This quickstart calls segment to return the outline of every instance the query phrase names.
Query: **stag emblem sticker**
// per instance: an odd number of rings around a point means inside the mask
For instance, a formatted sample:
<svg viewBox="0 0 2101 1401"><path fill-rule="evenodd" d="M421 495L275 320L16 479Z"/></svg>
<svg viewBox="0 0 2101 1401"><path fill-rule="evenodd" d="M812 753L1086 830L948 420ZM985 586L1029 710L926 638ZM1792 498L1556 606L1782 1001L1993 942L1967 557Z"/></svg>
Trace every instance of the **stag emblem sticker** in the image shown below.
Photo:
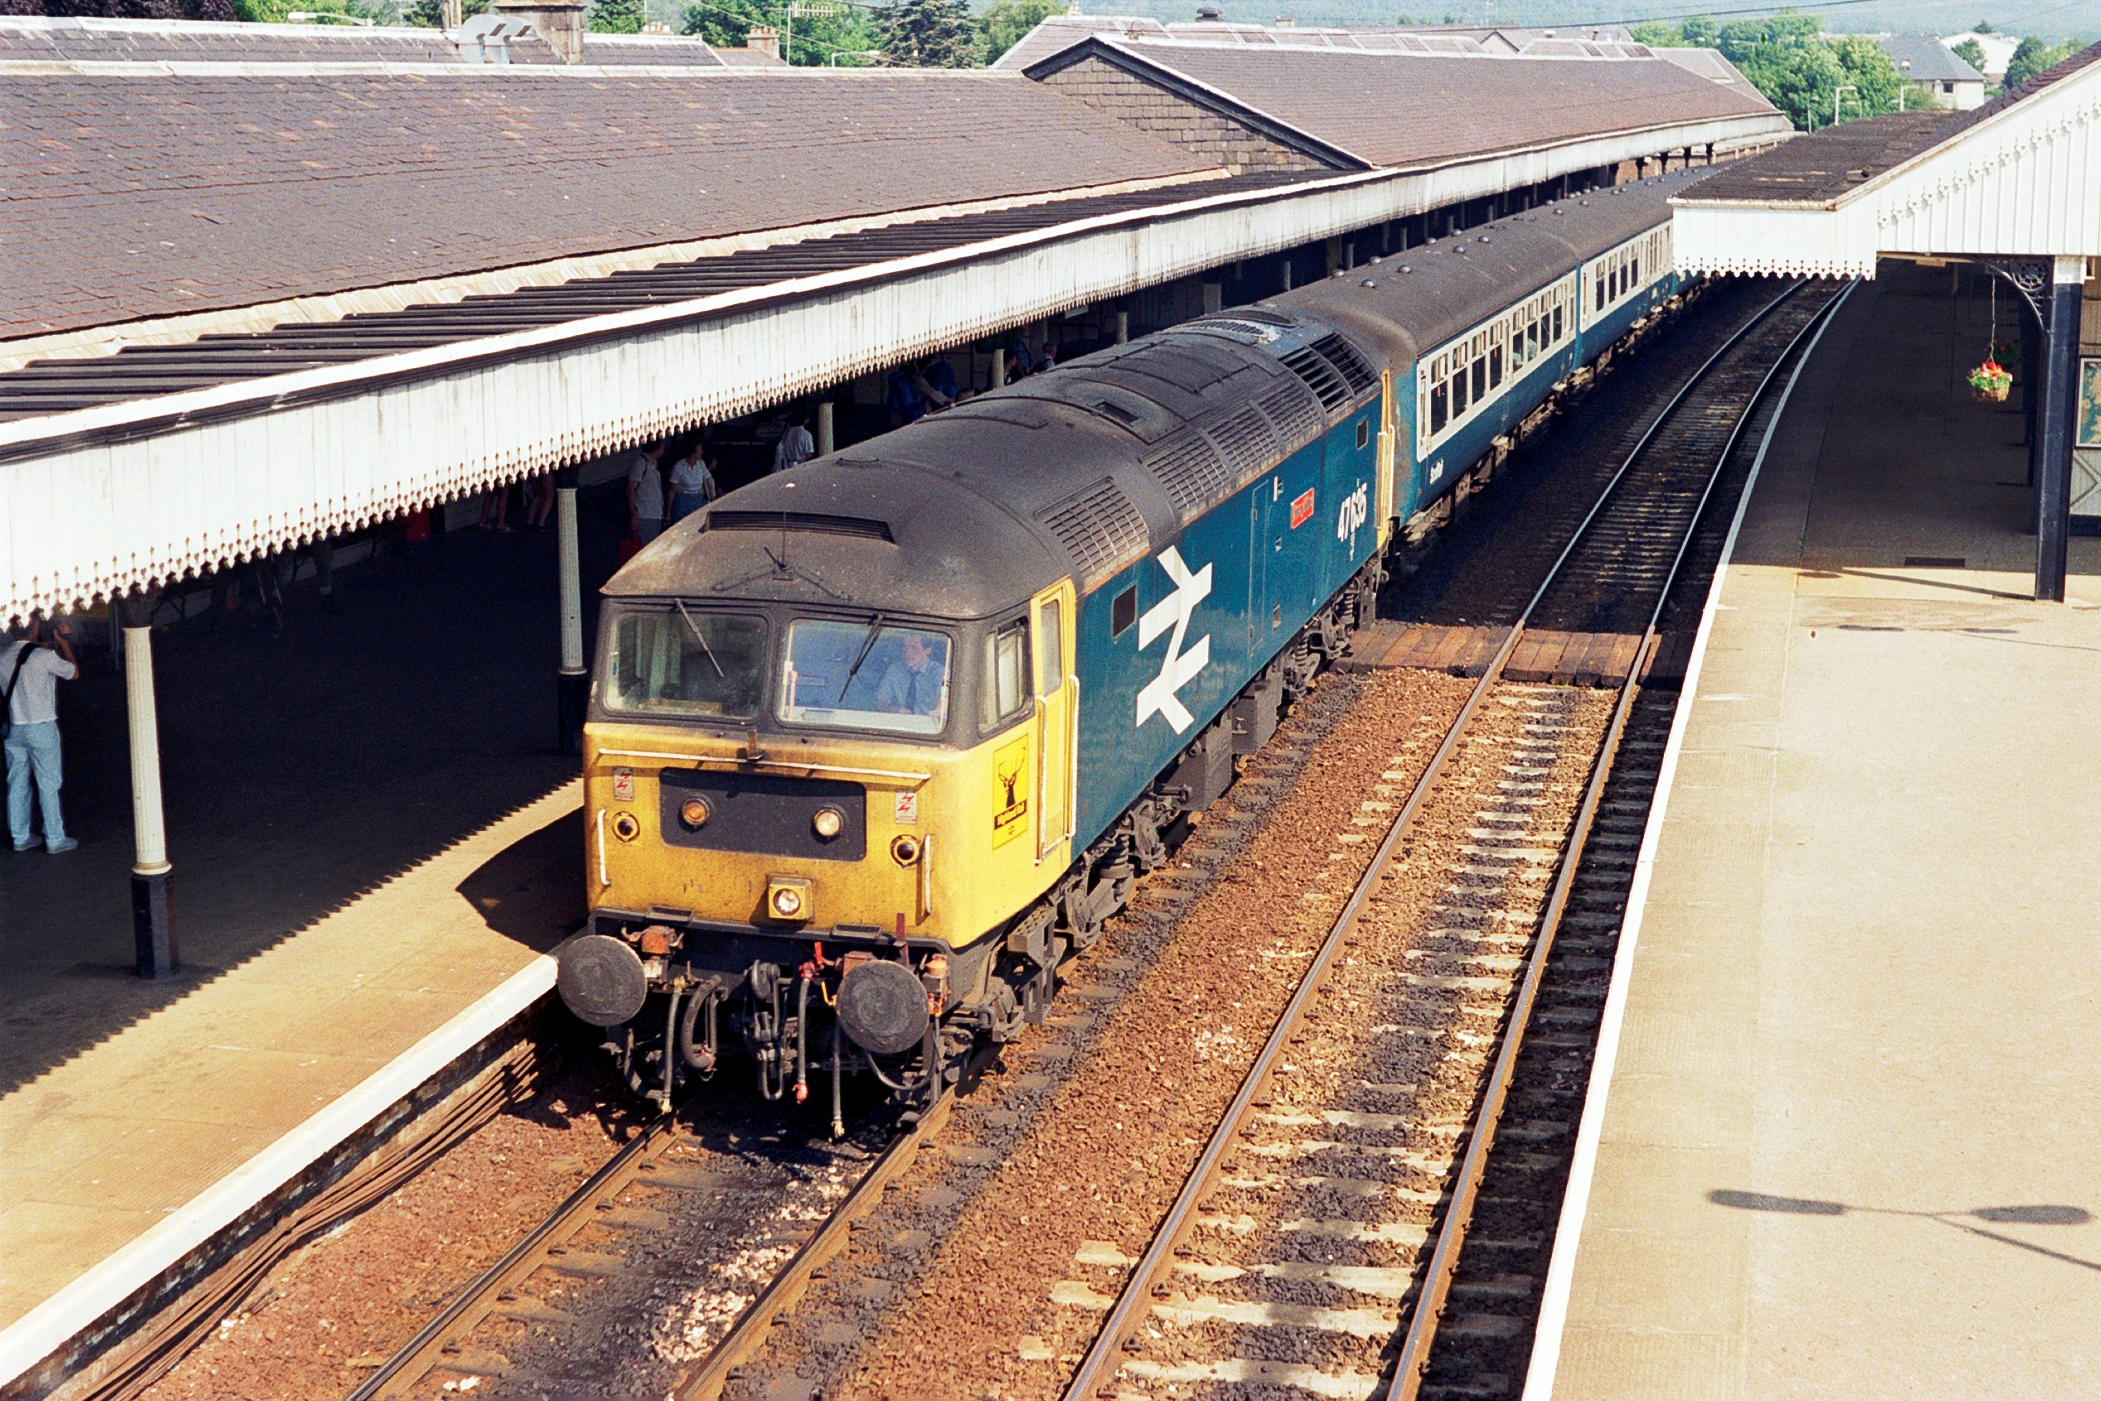
<svg viewBox="0 0 2101 1401"><path fill-rule="evenodd" d="M1204 669L1209 659L1209 634L1198 639L1184 650L1186 635L1194 609L1211 592L1213 573L1210 563L1192 574L1176 549L1172 545L1156 558L1176 588L1144 613L1139 622L1138 646L1142 653L1163 633L1171 631L1159 673L1137 693L1135 726L1142 727L1154 713L1163 716L1177 734L1187 731L1194 718L1178 698L1178 691Z"/></svg>

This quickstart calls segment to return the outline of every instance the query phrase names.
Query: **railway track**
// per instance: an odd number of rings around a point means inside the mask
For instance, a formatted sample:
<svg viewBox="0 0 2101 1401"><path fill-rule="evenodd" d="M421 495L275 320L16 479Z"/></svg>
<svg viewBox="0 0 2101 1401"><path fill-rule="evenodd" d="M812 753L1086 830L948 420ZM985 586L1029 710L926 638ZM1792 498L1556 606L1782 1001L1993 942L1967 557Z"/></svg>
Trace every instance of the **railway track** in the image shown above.
<svg viewBox="0 0 2101 1401"><path fill-rule="evenodd" d="M1134 1260L1109 1241L1081 1250L1062 1295L1081 1308L1109 1301L1101 1280L1121 1281L1097 1335L1065 1387L1067 1398L1265 1389L1333 1397L1512 1394L1520 1370L1501 1360L1524 1335L1549 1242L1535 1218L1472 1232L1487 1170L1499 1144L1511 1193L1530 1200L1575 1129L1565 1073L1593 1034L1625 891L1654 782L1667 706L1642 701L1641 672L1701 522L1772 379L1800 352L1834 295L1797 285L1778 298L1712 357L1644 433L1512 625L1499 631L1492 660L1390 826L1150 1243ZM1531 628L1639 635L1615 693L1510 682L1503 673ZM1544 1081L1511 1097L1527 1044L1548 1062ZM1453 1362L1425 1394L1424 1382L1440 1341ZM1469 1277L1453 1294L1462 1258Z"/></svg>

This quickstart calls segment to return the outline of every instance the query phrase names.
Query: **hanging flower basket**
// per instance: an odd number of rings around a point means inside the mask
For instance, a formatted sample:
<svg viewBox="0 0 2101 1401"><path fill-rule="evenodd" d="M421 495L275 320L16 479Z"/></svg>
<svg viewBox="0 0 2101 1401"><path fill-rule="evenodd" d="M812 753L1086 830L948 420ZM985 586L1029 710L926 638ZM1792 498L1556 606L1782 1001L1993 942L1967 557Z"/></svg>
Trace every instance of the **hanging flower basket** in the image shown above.
<svg viewBox="0 0 2101 1401"><path fill-rule="evenodd" d="M1999 403L2007 400L2012 383L2012 375L1995 360L1988 359L1969 373L1968 382L1974 397L1981 402Z"/></svg>

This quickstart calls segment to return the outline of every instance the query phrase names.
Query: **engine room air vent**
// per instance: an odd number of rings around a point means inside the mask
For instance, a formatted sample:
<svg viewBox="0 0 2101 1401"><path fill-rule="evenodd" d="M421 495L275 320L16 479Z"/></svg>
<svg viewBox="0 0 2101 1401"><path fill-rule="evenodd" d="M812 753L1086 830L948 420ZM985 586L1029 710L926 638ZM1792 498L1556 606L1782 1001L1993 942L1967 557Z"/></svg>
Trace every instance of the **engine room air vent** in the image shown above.
<svg viewBox="0 0 2101 1401"><path fill-rule="evenodd" d="M1282 451L1287 454L1318 438L1323 426L1320 409L1301 383L1293 378L1283 378L1276 382L1257 399L1256 403L1268 417L1279 439Z"/></svg>
<svg viewBox="0 0 2101 1401"><path fill-rule="evenodd" d="M1313 342L1312 348L1343 374L1353 394L1363 392L1378 382L1378 376L1353 344L1338 334L1331 334Z"/></svg>
<svg viewBox="0 0 2101 1401"><path fill-rule="evenodd" d="M1231 485L1235 487L1252 479L1276 465L1280 457L1267 419L1256 405L1248 406L1206 425L1205 429L1224 458Z"/></svg>
<svg viewBox="0 0 2101 1401"><path fill-rule="evenodd" d="M1284 364L1312 389L1325 409L1331 413L1339 411L1345 407L1352 396L1348 383L1339 371L1329 364L1327 360L1309 347L1291 352L1283 357Z"/></svg>
<svg viewBox="0 0 2101 1401"><path fill-rule="evenodd" d="M1235 485L1235 478L1210 441L1194 430L1187 430L1169 439L1159 451L1147 457L1145 463L1165 487L1176 510L1184 516L1192 514L1205 503L1229 491Z"/></svg>
<svg viewBox="0 0 2101 1401"><path fill-rule="evenodd" d="M1114 480L1106 477L1040 510L1036 516L1054 533L1076 561L1084 580L1091 582L1110 573L1120 562L1146 549L1150 538L1141 513Z"/></svg>
<svg viewBox="0 0 2101 1401"><path fill-rule="evenodd" d="M727 510L710 509L707 525L710 531L735 530L796 531L856 536L895 544L890 526L883 520L798 511Z"/></svg>

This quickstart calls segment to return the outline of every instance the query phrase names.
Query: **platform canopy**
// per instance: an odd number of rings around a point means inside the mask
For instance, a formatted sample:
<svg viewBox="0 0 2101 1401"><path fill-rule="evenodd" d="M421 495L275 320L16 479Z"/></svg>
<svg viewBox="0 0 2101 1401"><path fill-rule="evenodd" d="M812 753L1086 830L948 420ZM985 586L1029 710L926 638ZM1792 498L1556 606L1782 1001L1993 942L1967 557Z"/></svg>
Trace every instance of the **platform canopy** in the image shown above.
<svg viewBox="0 0 2101 1401"><path fill-rule="evenodd" d="M1675 199L1674 244L1680 269L1702 272L1872 278L1883 257L1976 261L2011 284L2030 311L2024 324L2037 350L2020 372L2036 496L2036 598L2062 601L2073 499L2094 496L2101 448L2090 427L2101 413L2101 359L2081 352L2081 326L2101 303L2101 282L2086 290L2101 258L2101 44L2094 45L1972 112L1892 114L1837 126L1726 167ZM2075 461L2086 475L2084 489L2075 478Z"/></svg>
<svg viewBox="0 0 2101 1401"><path fill-rule="evenodd" d="M1674 238L1680 268L1700 272L1873 277L1878 258L1889 255L2045 258L2101 256L2101 46L2096 44L2006 96L1971 111L1892 114L1832 127L1723 169L1677 199Z"/></svg>

